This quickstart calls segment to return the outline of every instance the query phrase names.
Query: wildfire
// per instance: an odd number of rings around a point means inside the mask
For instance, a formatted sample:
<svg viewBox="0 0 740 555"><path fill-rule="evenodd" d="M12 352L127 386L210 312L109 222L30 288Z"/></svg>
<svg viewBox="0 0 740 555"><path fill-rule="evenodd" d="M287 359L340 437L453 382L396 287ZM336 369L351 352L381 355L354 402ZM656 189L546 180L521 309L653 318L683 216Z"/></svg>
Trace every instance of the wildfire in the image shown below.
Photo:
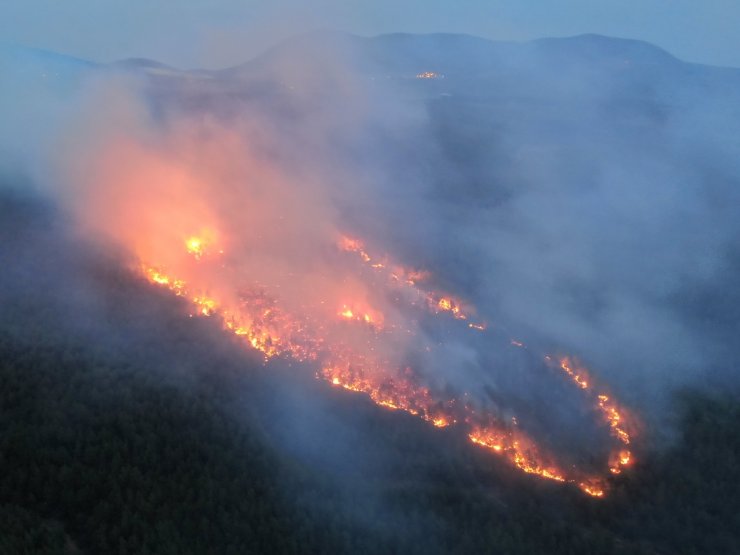
<svg viewBox="0 0 740 555"><path fill-rule="evenodd" d="M594 497L599 498L604 496L605 492L602 486L596 484L583 482L579 483L579 487L586 493Z"/></svg>
<svg viewBox="0 0 740 555"><path fill-rule="evenodd" d="M437 427L441 428L446 427L450 425L450 423L445 417L441 416L439 417L433 418L431 421L434 426Z"/></svg>
<svg viewBox="0 0 740 555"><path fill-rule="evenodd" d="M571 361L567 357L560 359L560 367L566 374L570 376L575 383L582 389L588 389L588 382L586 378L581 374L573 370Z"/></svg>
<svg viewBox="0 0 740 555"><path fill-rule="evenodd" d="M215 300L207 297L201 296L196 296L192 299L194 304L198 307L201 314L205 316L209 316L215 314L217 309L217 304Z"/></svg>
<svg viewBox="0 0 740 555"><path fill-rule="evenodd" d="M90 154L79 178L86 194L77 196L68 208L86 229L120 243L138 257L143 277L178 296L193 317L208 318L267 359L280 357L308 363L327 384L364 395L382 407L412 414L436 427L446 427L529 474L579 487L591 495L603 495L608 484L590 464L583 470L545 450L532 429L503 414L520 406L492 388L477 395L452 390L454 384L436 383L419 364L440 354L439 363L482 346L490 333L469 300L456 297L427 272L379 253L369 243L337 233L337 198L321 181L306 176L297 187L298 165L277 163L269 142L251 141L240 131L212 123L176 126L176 132L151 135L146 141L117 134ZM564 377L604 424L604 432L614 451L604 454L602 473L608 477L632 464L633 420L608 391L594 388L595 380L572 361L563 366L553 360L548 366ZM464 333L476 334L474 349L447 350L446 338L462 339ZM422 72L419 79L444 77L433 72ZM538 424L546 424L537 412L531 416Z"/></svg>
<svg viewBox="0 0 740 555"><path fill-rule="evenodd" d="M353 321L362 322L376 328L382 328L383 318L381 313L372 309L356 310L345 304L339 312L338 314L344 319Z"/></svg>
<svg viewBox="0 0 740 555"><path fill-rule="evenodd" d="M626 445L630 443L630 436L622 426L622 416L616 405L612 402L608 396L602 394L598 396L598 406L610 425L613 433L620 441Z"/></svg>
<svg viewBox="0 0 740 555"><path fill-rule="evenodd" d="M593 393L591 386L591 382L585 369L578 367L574 361L567 357L562 357L559 362L559 368L580 388L591 394L596 396L596 408L609 425L611 435L624 445L629 445L631 438L624 425L626 411L621 408L604 393ZM613 452L610 456L609 471L613 474L620 474L623 467L631 464L632 456L630 450L622 449ZM545 361L552 364L552 357L546 354Z"/></svg>
<svg viewBox="0 0 740 555"><path fill-rule="evenodd" d="M535 446L533 441L526 437L520 432L507 431L502 429L495 429L475 426L468 435L471 441L495 452L502 454L519 469L530 474L535 474L543 478L563 482L567 481L562 472L553 465L544 465L542 457Z"/></svg>
<svg viewBox="0 0 740 555"><path fill-rule="evenodd" d="M211 249L217 242L217 233L211 228L201 229L200 234L187 237L184 241L186 252L198 261L202 259L204 256L212 254L216 252ZM223 250L219 249L217 254L223 254Z"/></svg>
<svg viewBox="0 0 740 555"><path fill-rule="evenodd" d="M413 298L424 303L429 308L436 312L450 312L458 319L466 319L467 315L463 311L461 301L449 295L423 289L419 287L419 283L426 281L431 277L429 271L408 268L395 264L389 264L384 261L379 261L371 257L365 249L365 245L362 241L342 235L337 243L339 249L346 252L354 253L366 264L378 273L385 277L388 283L402 288Z"/></svg>
<svg viewBox="0 0 740 555"><path fill-rule="evenodd" d="M460 306L460 302L455 299L446 297L442 297L436 301L436 310L443 312L450 312L455 318L460 319L466 319L467 317L462 311ZM434 304L433 296L430 296L430 303Z"/></svg>
<svg viewBox="0 0 740 555"><path fill-rule="evenodd" d="M630 451L626 450L622 450L617 453L613 453L610 458L610 462L609 469L613 474L620 474L622 470L622 467L628 466L631 462L631 455Z"/></svg>
<svg viewBox="0 0 740 555"><path fill-rule="evenodd" d="M176 294L179 296L183 294L184 284L181 280L174 280L154 268L144 266L142 269L147 278L152 282L156 284L166 286Z"/></svg>
<svg viewBox="0 0 740 555"><path fill-rule="evenodd" d="M362 242L358 240L343 236L339 242L339 247L343 250L357 253L364 262L371 262L371 258L364 249L364 246Z"/></svg>
<svg viewBox="0 0 740 555"><path fill-rule="evenodd" d="M504 458L521 471L550 480L573 484L589 495L600 498L606 494L602 480L557 467L554 456L545 453L520 429L516 419L506 422L475 406L466 398L445 397L423 385L411 367L400 368L380 354L382 341L397 331L396 327L383 328L384 317L380 311L370 308L366 302L347 302L339 306L333 314L337 322L318 320L316 316L294 314L282 308L276 298L260 288L246 289L239 294L236 301L226 302L181 279L172 277L154 266L142 266L143 273L151 282L169 289L177 295L188 299L199 316L220 318L225 328L268 358L287 356L299 361L317 361L321 364L317 377L337 387L366 395L379 406L412 414L440 428L452 426L462 427L471 442ZM427 272L418 272L372 258L360 241L343 236L338 243L340 251L355 253L366 267L412 305L435 314L449 314L456 320L466 320L473 309L463 309L463 302L449 295L423 289L417 283L429 279ZM595 406L609 424L611 434L623 445L629 444L630 437L624 426L624 412L606 394L598 393ZM364 333L368 334L365 350L359 350L350 343L338 339L327 343L324 334L342 322L359 322L367 325ZM558 368L586 393L591 394L591 382L586 372L567 357L559 359ZM201 264L209 263L203 257L212 241L193 236L185 241L185 251ZM610 456L608 469L615 475L631 462L631 453L623 449ZM480 331L486 330L485 324L468 322L467 327ZM512 340L511 345L523 348L523 343ZM545 360L552 365L553 359L548 355Z"/></svg>
<svg viewBox="0 0 740 555"><path fill-rule="evenodd" d="M203 256L204 242L201 238L197 237L191 237L186 240L186 248L188 252L193 255L196 259L200 259Z"/></svg>

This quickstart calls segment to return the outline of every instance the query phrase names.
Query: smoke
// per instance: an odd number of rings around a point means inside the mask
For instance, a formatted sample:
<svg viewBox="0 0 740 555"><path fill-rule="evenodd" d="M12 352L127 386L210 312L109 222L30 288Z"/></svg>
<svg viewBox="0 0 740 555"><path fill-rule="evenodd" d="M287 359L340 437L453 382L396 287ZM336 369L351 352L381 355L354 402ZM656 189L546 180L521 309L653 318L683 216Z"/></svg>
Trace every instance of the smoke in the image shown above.
<svg viewBox="0 0 740 555"><path fill-rule="evenodd" d="M738 327L738 301L730 292L737 277L737 147L733 85L740 72L688 65L645 43L584 37L525 45L497 61L492 46L478 45L491 58L449 64L449 73L426 104L429 118L413 144L413 157L419 170L409 179L397 163L384 166L394 172L376 206L385 217L377 228L394 230L407 259L420 260L457 291L464 291L487 317L509 329L510 333L579 355L616 390L644 408L659 406L662 411L675 388L710 381L717 385L737 382L731 368L736 354L726 333ZM460 47L454 38L438 37L426 40L438 49ZM432 70L447 62L435 53L424 60Z"/></svg>
<svg viewBox="0 0 740 555"><path fill-rule="evenodd" d="M738 134L731 118L737 73L685 65L649 45L590 37L513 46L454 36L356 38L327 32L293 39L243 66L215 72L183 72L155 67L103 68L74 64L74 75L57 60L43 60L61 73L49 83L36 77L14 82L37 93L4 98L1 116L17 130L23 117L31 123L24 132L0 137L8 166L21 166L76 225L79 234L121 251L124 265L196 300L197 311L217 317L266 355L297 359L329 381L366 392L370 389L357 375L360 368L380 385L375 401L413 410L434 422L433 402L405 399L407 385L427 390L437 403L464 398L506 422L515 420L553 452L572 448L603 453L610 427L543 355L573 355L590 369L588 375L650 422L664 423L667 403L676 388L706 381L734 385L732 338L738 328L740 307L733 285L738 276ZM419 80L415 75L429 71L437 78ZM438 304L444 297L459 314Z"/></svg>

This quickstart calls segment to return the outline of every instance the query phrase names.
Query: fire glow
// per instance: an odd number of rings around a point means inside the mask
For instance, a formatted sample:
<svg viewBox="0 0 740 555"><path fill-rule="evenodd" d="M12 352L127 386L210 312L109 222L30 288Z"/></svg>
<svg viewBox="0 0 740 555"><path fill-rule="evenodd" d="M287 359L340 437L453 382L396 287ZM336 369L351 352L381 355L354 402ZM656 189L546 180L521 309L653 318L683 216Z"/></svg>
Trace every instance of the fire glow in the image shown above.
<svg viewBox="0 0 740 555"><path fill-rule="evenodd" d="M190 316L213 319L247 346L260 352L265 359L285 358L304 363L331 387L364 395L381 407L410 414L437 428L447 428L527 474L555 482L572 484L591 496L604 496L608 478L631 466L634 420L573 357L546 357L542 370L552 370L552 378L573 386L605 432L611 448L598 470L562 460L571 453L556 456L515 419L505 415L507 399L491 400L478 390L465 392L452 389L459 384L435 383L436 375L425 375L424 363L443 351L446 336L484 342L494 335L472 305L435 285L435 276L421 268L404 266L358 239L342 234L333 193L322 178L299 180L237 131L200 124L140 143L130 137L91 144L89 157L74 181L85 186L84 193L74 197L72 211L91 234L103 235L126 247L136 260L136 268L148 281L187 301ZM511 339L511 349L529 350L523 341ZM427 323L443 331L435 335L424 328Z"/></svg>
<svg viewBox="0 0 740 555"><path fill-rule="evenodd" d="M551 454L545 453L521 430L516 421L504 422L492 414L481 412L470 402L461 398L443 398L422 384L418 375L409 367L395 368L382 354L382 344L389 335L402 332L394 322L385 329L383 313L364 302L343 302L329 322L314 315L293 315L282 309L277 300L258 288L241 293L232 303L204 293L184 280L166 274L163 268L143 265L143 272L150 282L167 288L177 295L189 299L197 315L221 318L225 328L243 339L251 347L261 352L266 360L278 356L286 356L298 361L316 361L320 366L317 377L345 390L365 394L379 406L412 414L440 428L456 425L464 428L470 441L507 460L521 471L550 480L575 484L588 495L601 498L605 493L605 480L599 476L589 476L560 468ZM447 314L453 320L467 320L474 312L452 296L421 288L416 282L429 278L429 274L373 259L359 240L340 237L336 244L338 252L356 255L358 262L407 303L442 317ZM547 354L545 363L557 368L580 389L595 399L595 408L603 417L619 444L629 445L630 437L624 426L624 412L606 394L593 392L587 372L568 357L563 357L556 362ZM370 333L366 349L357 349L351 342L325 341L320 332L343 323L352 326L364 326ZM188 236L182 246L198 267L209 263L204 257L204 239ZM609 457L609 472L617 474L632 461L631 452L621 447ZM486 330L485 324L470 322L466 326L479 331ZM525 347L522 342L512 340L511 345Z"/></svg>

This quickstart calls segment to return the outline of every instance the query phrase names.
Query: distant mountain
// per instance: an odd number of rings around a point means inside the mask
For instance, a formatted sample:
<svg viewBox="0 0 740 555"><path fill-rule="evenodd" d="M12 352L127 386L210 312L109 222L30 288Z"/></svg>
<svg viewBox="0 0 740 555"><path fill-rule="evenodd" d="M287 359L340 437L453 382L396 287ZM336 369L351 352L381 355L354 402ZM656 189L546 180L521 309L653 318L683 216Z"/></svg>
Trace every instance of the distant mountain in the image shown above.
<svg viewBox="0 0 740 555"><path fill-rule="evenodd" d="M664 50L645 41L610 37L596 34L583 34L577 36L562 38L546 38L535 40L530 43L541 56L552 59L569 57L574 59L583 58L598 62L603 62L609 60L620 62L628 61L646 64L665 64L678 63L679 60Z"/></svg>
<svg viewBox="0 0 740 555"><path fill-rule="evenodd" d="M90 69L95 67L99 67L100 64L79 58L42 49L28 47L7 43L0 43L0 63L5 64L40 66L54 67L74 69Z"/></svg>
<svg viewBox="0 0 740 555"><path fill-rule="evenodd" d="M174 68L165 64L146 58L129 58L116 61L109 65L113 67L119 67L127 69L142 69L146 70L151 69L162 69L173 70Z"/></svg>
<svg viewBox="0 0 740 555"><path fill-rule="evenodd" d="M23 89L36 83L42 83L52 87L60 86L65 87L89 72L102 67L98 64L78 58L44 50L0 43L0 74L4 79L3 88ZM26 90L25 94L31 91Z"/></svg>
<svg viewBox="0 0 740 555"><path fill-rule="evenodd" d="M457 34L390 34L367 38L333 32L315 32L287 40L248 62L225 70L207 72L211 76L228 81L271 83L283 79L289 87L306 85L308 69L331 76L331 66L374 81L396 81L415 96L490 99L540 98L549 101L557 97L602 97L605 93L626 98L659 97L680 103L693 103L696 93L736 97L740 88L740 69L715 67L684 62L658 47L643 41L614 38L592 34L563 38L547 38L526 42L504 42ZM321 78L315 78L310 86L322 90ZM327 80L327 90L336 86ZM294 70L295 82L288 83Z"/></svg>
<svg viewBox="0 0 740 555"><path fill-rule="evenodd" d="M628 61L641 64L674 63L679 61L663 50L646 42L614 38L591 34L565 38L549 38L521 43L489 40L468 35L443 33L420 35L401 33L387 34L369 38L340 33L310 33L289 40L269 50L256 59L225 71L232 73L247 71L256 65L267 65L273 60L300 52L331 50L344 53L345 57L363 59L365 70L380 69L393 73L410 74L425 68L441 72L454 74L491 71L522 62L533 62L543 65L557 61L580 60L595 63Z"/></svg>
<svg viewBox="0 0 740 555"><path fill-rule="evenodd" d="M471 90L471 83L498 90L502 87L520 92L525 89L536 92L544 81L555 79L559 75L568 76L571 92L574 83L585 90L594 83L604 85L604 79L667 85L678 78L689 78L706 86L730 79L730 87L740 84L740 69L715 67L683 62L664 50L647 42L589 34L560 38L546 38L525 42L496 41L468 35L439 33L421 35L402 33L387 34L369 38L333 31L316 31L286 40L245 63L221 70L181 70L147 58L132 58L101 64L37 49L0 44L0 68L16 72L76 76L89 70L119 70L171 77L194 76L230 80L271 79L276 68L303 60L338 59L350 71L373 78L410 79L424 73L446 79L445 88L458 93Z"/></svg>

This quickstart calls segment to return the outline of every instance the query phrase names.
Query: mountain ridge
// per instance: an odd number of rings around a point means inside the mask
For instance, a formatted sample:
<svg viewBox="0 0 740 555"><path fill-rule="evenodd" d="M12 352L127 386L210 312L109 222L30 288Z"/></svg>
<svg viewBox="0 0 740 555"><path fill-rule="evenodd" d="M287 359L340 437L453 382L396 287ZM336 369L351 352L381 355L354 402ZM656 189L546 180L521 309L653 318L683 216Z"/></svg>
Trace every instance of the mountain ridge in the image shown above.
<svg viewBox="0 0 740 555"><path fill-rule="evenodd" d="M223 74L234 72L292 48L329 42L334 44L342 42L354 49L361 47L370 48L409 47L435 46L438 53L444 51L438 47L457 48L453 53L460 54L461 50L475 48L491 53L498 49L498 55L518 52L555 51L561 54L582 54L590 52L599 56L643 55L654 62L677 63L704 68L740 71L735 67L690 62L680 59L659 46L644 40L616 37L593 33L587 33L563 37L545 37L524 41L497 40L463 33L389 33L372 36L362 36L334 30L328 31L313 31L293 36L277 43L242 63L214 69L204 68L183 69L151 58L136 57L124 58L104 63L33 47L14 44L0 44L0 53L13 56L33 55L42 60L57 62L65 61L94 68L108 67L132 70L165 69L169 71L188 73L193 72ZM444 55L453 54L451 50Z"/></svg>

